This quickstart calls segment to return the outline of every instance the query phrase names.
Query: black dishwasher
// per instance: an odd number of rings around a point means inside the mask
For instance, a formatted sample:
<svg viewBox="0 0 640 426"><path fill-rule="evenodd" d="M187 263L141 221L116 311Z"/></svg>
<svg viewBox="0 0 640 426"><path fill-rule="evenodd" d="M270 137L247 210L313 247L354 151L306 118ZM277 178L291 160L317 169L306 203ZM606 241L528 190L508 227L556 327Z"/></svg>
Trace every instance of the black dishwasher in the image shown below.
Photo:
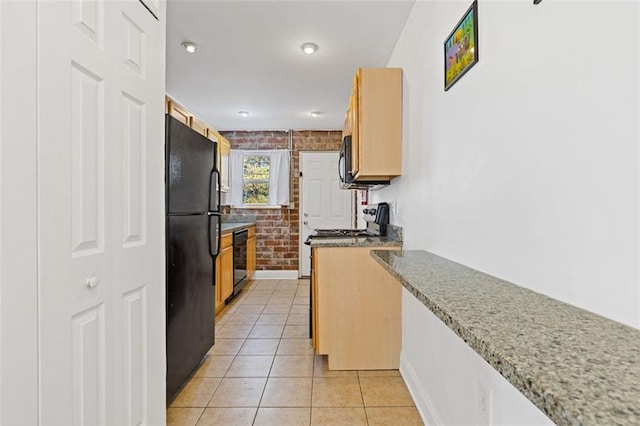
<svg viewBox="0 0 640 426"><path fill-rule="evenodd" d="M238 294L247 281L247 246L248 230L246 229L234 231L233 236L233 295L232 297Z"/></svg>

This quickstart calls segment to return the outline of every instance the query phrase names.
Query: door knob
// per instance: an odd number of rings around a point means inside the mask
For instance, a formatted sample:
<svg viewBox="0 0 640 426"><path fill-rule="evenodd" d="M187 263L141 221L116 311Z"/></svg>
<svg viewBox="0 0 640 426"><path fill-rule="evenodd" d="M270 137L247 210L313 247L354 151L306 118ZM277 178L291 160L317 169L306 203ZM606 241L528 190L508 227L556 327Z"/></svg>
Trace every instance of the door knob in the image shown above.
<svg viewBox="0 0 640 426"><path fill-rule="evenodd" d="M303 223L304 225L308 225L308 221L304 221Z"/></svg>
<svg viewBox="0 0 640 426"><path fill-rule="evenodd" d="M304 213L303 215L304 217L308 217L308 213Z"/></svg>
<svg viewBox="0 0 640 426"><path fill-rule="evenodd" d="M85 282L85 287L91 289L95 288L98 284L98 277L96 276L88 278L87 278Z"/></svg>

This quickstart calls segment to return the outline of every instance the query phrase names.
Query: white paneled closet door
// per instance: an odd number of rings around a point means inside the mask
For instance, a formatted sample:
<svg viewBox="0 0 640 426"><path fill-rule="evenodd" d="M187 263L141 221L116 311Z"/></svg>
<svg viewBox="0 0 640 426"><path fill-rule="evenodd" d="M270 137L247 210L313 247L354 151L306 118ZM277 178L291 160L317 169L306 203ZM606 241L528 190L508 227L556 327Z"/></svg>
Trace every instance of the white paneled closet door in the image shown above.
<svg viewBox="0 0 640 426"><path fill-rule="evenodd" d="M0 425L37 424L38 417L37 394L37 315L36 176L36 128L34 124L36 109L36 4L32 2L0 1L0 279Z"/></svg>
<svg viewBox="0 0 640 426"><path fill-rule="evenodd" d="M164 152L165 2L157 2L156 19L140 1L54 1L38 1L38 149L39 301L40 423L45 424L105 425L160 424L165 422L165 385Z"/></svg>

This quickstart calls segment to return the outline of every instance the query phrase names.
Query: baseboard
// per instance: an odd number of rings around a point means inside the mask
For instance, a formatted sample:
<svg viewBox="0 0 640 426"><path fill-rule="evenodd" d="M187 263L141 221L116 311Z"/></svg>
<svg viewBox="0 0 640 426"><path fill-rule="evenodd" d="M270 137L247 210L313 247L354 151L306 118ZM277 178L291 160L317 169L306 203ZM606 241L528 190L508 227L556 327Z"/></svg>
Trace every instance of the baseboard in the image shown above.
<svg viewBox="0 0 640 426"><path fill-rule="evenodd" d="M422 385L410 362L401 353L400 364L400 372L415 403L419 413L425 425L434 426L439 426L443 424L436 412L425 389Z"/></svg>
<svg viewBox="0 0 640 426"><path fill-rule="evenodd" d="M298 280L298 270L256 270L253 276L253 280L274 280L285 279Z"/></svg>

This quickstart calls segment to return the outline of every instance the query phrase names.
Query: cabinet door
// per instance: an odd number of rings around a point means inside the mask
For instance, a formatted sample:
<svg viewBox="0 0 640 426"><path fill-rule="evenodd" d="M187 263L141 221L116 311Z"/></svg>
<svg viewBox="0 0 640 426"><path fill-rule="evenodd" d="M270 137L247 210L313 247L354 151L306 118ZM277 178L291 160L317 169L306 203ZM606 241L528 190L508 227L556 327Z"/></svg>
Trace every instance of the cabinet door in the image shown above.
<svg viewBox="0 0 640 426"><path fill-rule="evenodd" d="M227 299L233 292L233 246L223 248L220 253L221 263L221 297L223 301Z"/></svg>
<svg viewBox="0 0 640 426"><path fill-rule="evenodd" d="M219 145L220 149L219 154L220 161L219 168L221 175L221 192L229 192L230 161L230 142L225 138L221 136Z"/></svg>
<svg viewBox="0 0 640 426"><path fill-rule="evenodd" d="M350 128L352 137L351 142L351 173L355 176L359 172L360 156L360 123L359 121L360 113L359 109L360 105L360 92L359 88L360 80L360 71L354 78L352 93L350 100L350 105L348 113L349 115Z"/></svg>
<svg viewBox="0 0 640 426"><path fill-rule="evenodd" d="M224 306L224 299L222 298L221 283L221 257L219 254L216 258L215 279L216 286L215 287L215 309L216 315Z"/></svg>
<svg viewBox="0 0 640 426"><path fill-rule="evenodd" d="M398 68L376 68L372 69L359 69L354 84L354 91L356 95L357 114L355 119L353 133L358 137L352 137L353 157L357 173L356 178L364 180L385 180L402 175L402 70Z"/></svg>
<svg viewBox="0 0 640 426"><path fill-rule="evenodd" d="M197 118L196 117L192 117L191 122L191 128L206 137L207 137L208 133L208 129L206 123L205 123Z"/></svg>
<svg viewBox="0 0 640 426"><path fill-rule="evenodd" d="M216 143L217 143L216 162L216 167L218 171L221 171L221 136L216 131L211 128L207 128L207 138Z"/></svg>
<svg viewBox="0 0 640 426"><path fill-rule="evenodd" d="M189 112L185 109L173 101L174 100L168 99L167 110L168 114L180 121L182 123L188 126L191 126L191 116Z"/></svg>
<svg viewBox="0 0 640 426"><path fill-rule="evenodd" d="M313 277L314 303L313 307L314 335L316 354L328 354L328 369L336 370L398 369L401 347L401 285L371 257L371 247L328 247L313 249L314 273ZM374 247L379 250L396 250L400 247Z"/></svg>
<svg viewBox="0 0 640 426"><path fill-rule="evenodd" d="M247 239L247 275L249 280L251 280L256 269L256 237L254 236Z"/></svg>
<svg viewBox="0 0 640 426"><path fill-rule="evenodd" d="M233 290L233 233L228 233L223 235L222 235L220 243L220 252L217 258L220 264L218 269L219 273L218 282L217 280L219 291L220 303L224 305L225 300L232 294Z"/></svg>
<svg viewBox="0 0 640 426"><path fill-rule="evenodd" d="M327 353L321 351L322 347L320 341L320 325L318 320L319 316L319 310L320 304L319 304L317 287L318 283L318 273L317 250L312 248L312 268L311 289L312 297L311 295L312 307L312 330L313 346L317 354Z"/></svg>

